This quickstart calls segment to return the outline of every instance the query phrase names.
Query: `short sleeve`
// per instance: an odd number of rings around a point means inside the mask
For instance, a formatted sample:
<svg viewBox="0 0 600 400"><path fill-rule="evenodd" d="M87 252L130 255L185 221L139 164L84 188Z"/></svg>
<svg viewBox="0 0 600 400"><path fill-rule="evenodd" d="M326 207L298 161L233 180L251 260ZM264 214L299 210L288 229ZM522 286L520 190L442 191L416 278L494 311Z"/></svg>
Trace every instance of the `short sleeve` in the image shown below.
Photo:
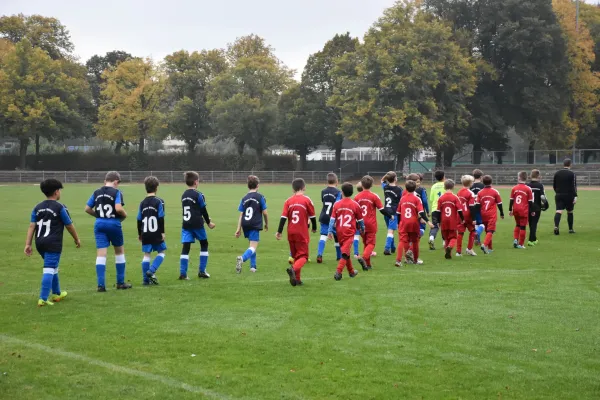
<svg viewBox="0 0 600 400"><path fill-rule="evenodd" d="M309 204L307 210L308 210L309 218L311 218L315 217L315 211L313 202L309 199Z"/></svg>
<svg viewBox="0 0 600 400"><path fill-rule="evenodd" d="M198 192L198 205L200 208L204 208L206 207L206 203L204 195L202 193Z"/></svg>
<svg viewBox="0 0 600 400"><path fill-rule="evenodd" d="M422 201L418 201L417 204L417 209L418 213L424 212L424 210L423 206Z"/></svg>
<svg viewBox="0 0 600 400"><path fill-rule="evenodd" d="M375 194L374 197L374 202L377 209L381 210L383 207L383 205L379 196Z"/></svg>
<svg viewBox="0 0 600 400"><path fill-rule="evenodd" d="M287 200L284 204L281 217L287 219L288 217L289 209L289 205Z"/></svg>
<svg viewBox="0 0 600 400"><path fill-rule="evenodd" d="M66 207L62 207L60 214L61 219L64 225L67 226L72 224L72 220L71 220L70 216Z"/></svg>
<svg viewBox="0 0 600 400"><path fill-rule="evenodd" d="M142 219L142 206L140 203L140 206L138 210L137 219L139 221L143 220Z"/></svg>
<svg viewBox="0 0 600 400"><path fill-rule="evenodd" d="M261 209L262 211L267 210L267 206L266 199L263 195L263 197L261 197L261 203L260 201Z"/></svg>
<svg viewBox="0 0 600 400"><path fill-rule="evenodd" d="M158 215L159 218L164 218L165 216L164 207L162 202L159 202L159 206Z"/></svg>
<svg viewBox="0 0 600 400"><path fill-rule="evenodd" d="M123 206L125 205L124 198L124 197L121 191L119 190L116 197L115 202L115 204L119 203Z"/></svg>
<svg viewBox="0 0 600 400"><path fill-rule="evenodd" d="M244 212L245 208L244 210L243 198L240 202L240 203L238 207L238 211L240 212Z"/></svg>
<svg viewBox="0 0 600 400"><path fill-rule="evenodd" d="M95 195L94 192L88 200L86 204L88 207L93 208L94 208L95 202Z"/></svg>
<svg viewBox="0 0 600 400"><path fill-rule="evenodd" d="M500 196L499 192L496 191L495 194L495 196L497 204L501 204L502 202L501 196Z"/></svg>
<svg viewBox="0 0 600 400"><path fill-rule="evenodd" d="M37 221L35 210L35 207L32 211L30 218L30 222L32 223L36 223Z"/></svg>
<svg viewBox="0 0 600 400"><path fill-rule="evenodd" d="M338 192L336 199L336 202L341 200L342 198L342 192Z"/></svg>

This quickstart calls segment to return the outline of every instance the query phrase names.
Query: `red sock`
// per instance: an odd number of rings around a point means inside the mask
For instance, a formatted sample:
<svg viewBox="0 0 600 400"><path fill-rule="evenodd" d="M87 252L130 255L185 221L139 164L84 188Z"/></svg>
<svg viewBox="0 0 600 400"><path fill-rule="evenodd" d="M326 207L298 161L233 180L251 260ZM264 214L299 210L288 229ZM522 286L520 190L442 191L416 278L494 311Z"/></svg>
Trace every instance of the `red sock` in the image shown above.
<svg viewBox="0 0 600 400"><path fill-rule="evenodd" d="M527 230L524 229L520 230L519 244L522 246L524 245L526 238L526 231Z"/></svg>
<svg viewBox="0 0 600 400"><path fill-rule="evenodd" d="M476 235L474 231L471 231L468 238L468 242L467 249L472 251L474 243Z"/></svg>
<svg viewBox="0 0 600 400"><path fill-rule="evenodd" d="M514 228L513 233L513 239L515 240L519 240L521 228L518 226Z"/></svg>
<svg viewBox="0 0 600 400"><path fill-rule="evenodd" d="M368 267L369 266L371 265L370 259L375 246L372 244L370 244L365 247L363 255L363 258Z"/></svg>
<svg viewBox="0 0 600 400"><path fill-rule="evenodd" d="M352 260L349 258L346 263L346 267L349 273L352 274L354 273L354 269L352 265Z"/></svg>
<svg viewBox="0 0 600 400"><path fill-rule="evenodd" d="M457 253L462 253L462 246L464 235L464 233L459 233L458 235L457 242L457 246L456 244L457 249Z"/></svg>
<svg viewBox="0 0 600 400"><path fill-rule="evenodd" d="M485 238L484 242L484 246L486 246L489 248L491 248L492 242L493 233L491 232L487 232Z"/></svg>
<svg viewBox="0 0 600 400"><path fill-rule="evenodd" d="M307 261L307 259L305 258L301 258L297 260L296 260L293 266L294 271L296 276L296 280L298 281L302 280L300 278L302 266L303 267Z"/></svg>
<svg viewBox="0 0 600 400"><path fill-rule="evenodd" d="M344 268L347 264L347 260L346 260L342 257L339 262L337 268L337 273L342 273L342 272Z"/></svg>

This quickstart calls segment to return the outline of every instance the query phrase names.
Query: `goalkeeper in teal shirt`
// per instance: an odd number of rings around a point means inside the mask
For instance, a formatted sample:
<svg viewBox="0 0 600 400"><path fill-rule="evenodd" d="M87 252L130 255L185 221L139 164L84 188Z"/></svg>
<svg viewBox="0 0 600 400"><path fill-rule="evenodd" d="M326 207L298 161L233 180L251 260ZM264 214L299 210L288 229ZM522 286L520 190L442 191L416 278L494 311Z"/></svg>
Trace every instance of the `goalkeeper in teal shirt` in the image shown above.
<svg viewBox="0 0 600 400"><path fill-rule="evenodd" d="M432 216L432 222L434 226L430 229L429 246L431 250L435 250L435 241L437 234L439 230L439 213L435 211L437 211L437 207L439 198L445 193L444 185L445 179L445 172L440 170L435 171L434 175L436 182L432 186L430 191L429 200L429 204Z"/></svg>

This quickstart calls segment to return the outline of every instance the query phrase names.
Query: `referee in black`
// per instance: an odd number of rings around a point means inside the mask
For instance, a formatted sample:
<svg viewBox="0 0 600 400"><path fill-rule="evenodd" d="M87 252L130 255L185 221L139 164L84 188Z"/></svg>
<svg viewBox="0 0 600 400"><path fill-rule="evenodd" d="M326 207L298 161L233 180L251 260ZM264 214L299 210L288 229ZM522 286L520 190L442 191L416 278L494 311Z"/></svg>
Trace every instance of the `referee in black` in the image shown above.
<svg viewBox="0 0 600 400"><path fill-rule="evenodd" d="M571 159L565 159L563 164L564 168L555 173L553 183L553 188L555 192L556 213L554 219L555 226L554 231L554 235L559 235L559 227L562 215L565 209L568 214L569 233L575 233L573 226L574 217L573 213L574 207L577 201L577 186L575 173L571 169L572 162Z"/></svg>

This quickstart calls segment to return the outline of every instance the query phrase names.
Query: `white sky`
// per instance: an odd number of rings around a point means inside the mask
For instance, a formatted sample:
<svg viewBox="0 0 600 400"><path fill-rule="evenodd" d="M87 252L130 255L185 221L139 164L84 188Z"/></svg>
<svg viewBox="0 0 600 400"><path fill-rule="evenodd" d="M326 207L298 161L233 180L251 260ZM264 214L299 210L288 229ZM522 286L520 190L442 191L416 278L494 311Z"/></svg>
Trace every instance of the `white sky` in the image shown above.
<svg viewBox="0 0 600 400"><path fill-rule="evenodd" d="M367 30L382 14L384 9L393 5L395 0L209 0L172 0L168 1L150 0L109 0L85 2L72 0L0 0L0 15L23 14L39 14L58 18L70 31L76 54L83 63L92 56L114 50L124 50L135 56L150 56L157 60L179 49L193 50L223 48L237 37L253 33L260 35L276 49L277 56L288 66L301 72L309 55L322 49L323 45L337 33L349 32L353 35L361 38Z"/></svg>

